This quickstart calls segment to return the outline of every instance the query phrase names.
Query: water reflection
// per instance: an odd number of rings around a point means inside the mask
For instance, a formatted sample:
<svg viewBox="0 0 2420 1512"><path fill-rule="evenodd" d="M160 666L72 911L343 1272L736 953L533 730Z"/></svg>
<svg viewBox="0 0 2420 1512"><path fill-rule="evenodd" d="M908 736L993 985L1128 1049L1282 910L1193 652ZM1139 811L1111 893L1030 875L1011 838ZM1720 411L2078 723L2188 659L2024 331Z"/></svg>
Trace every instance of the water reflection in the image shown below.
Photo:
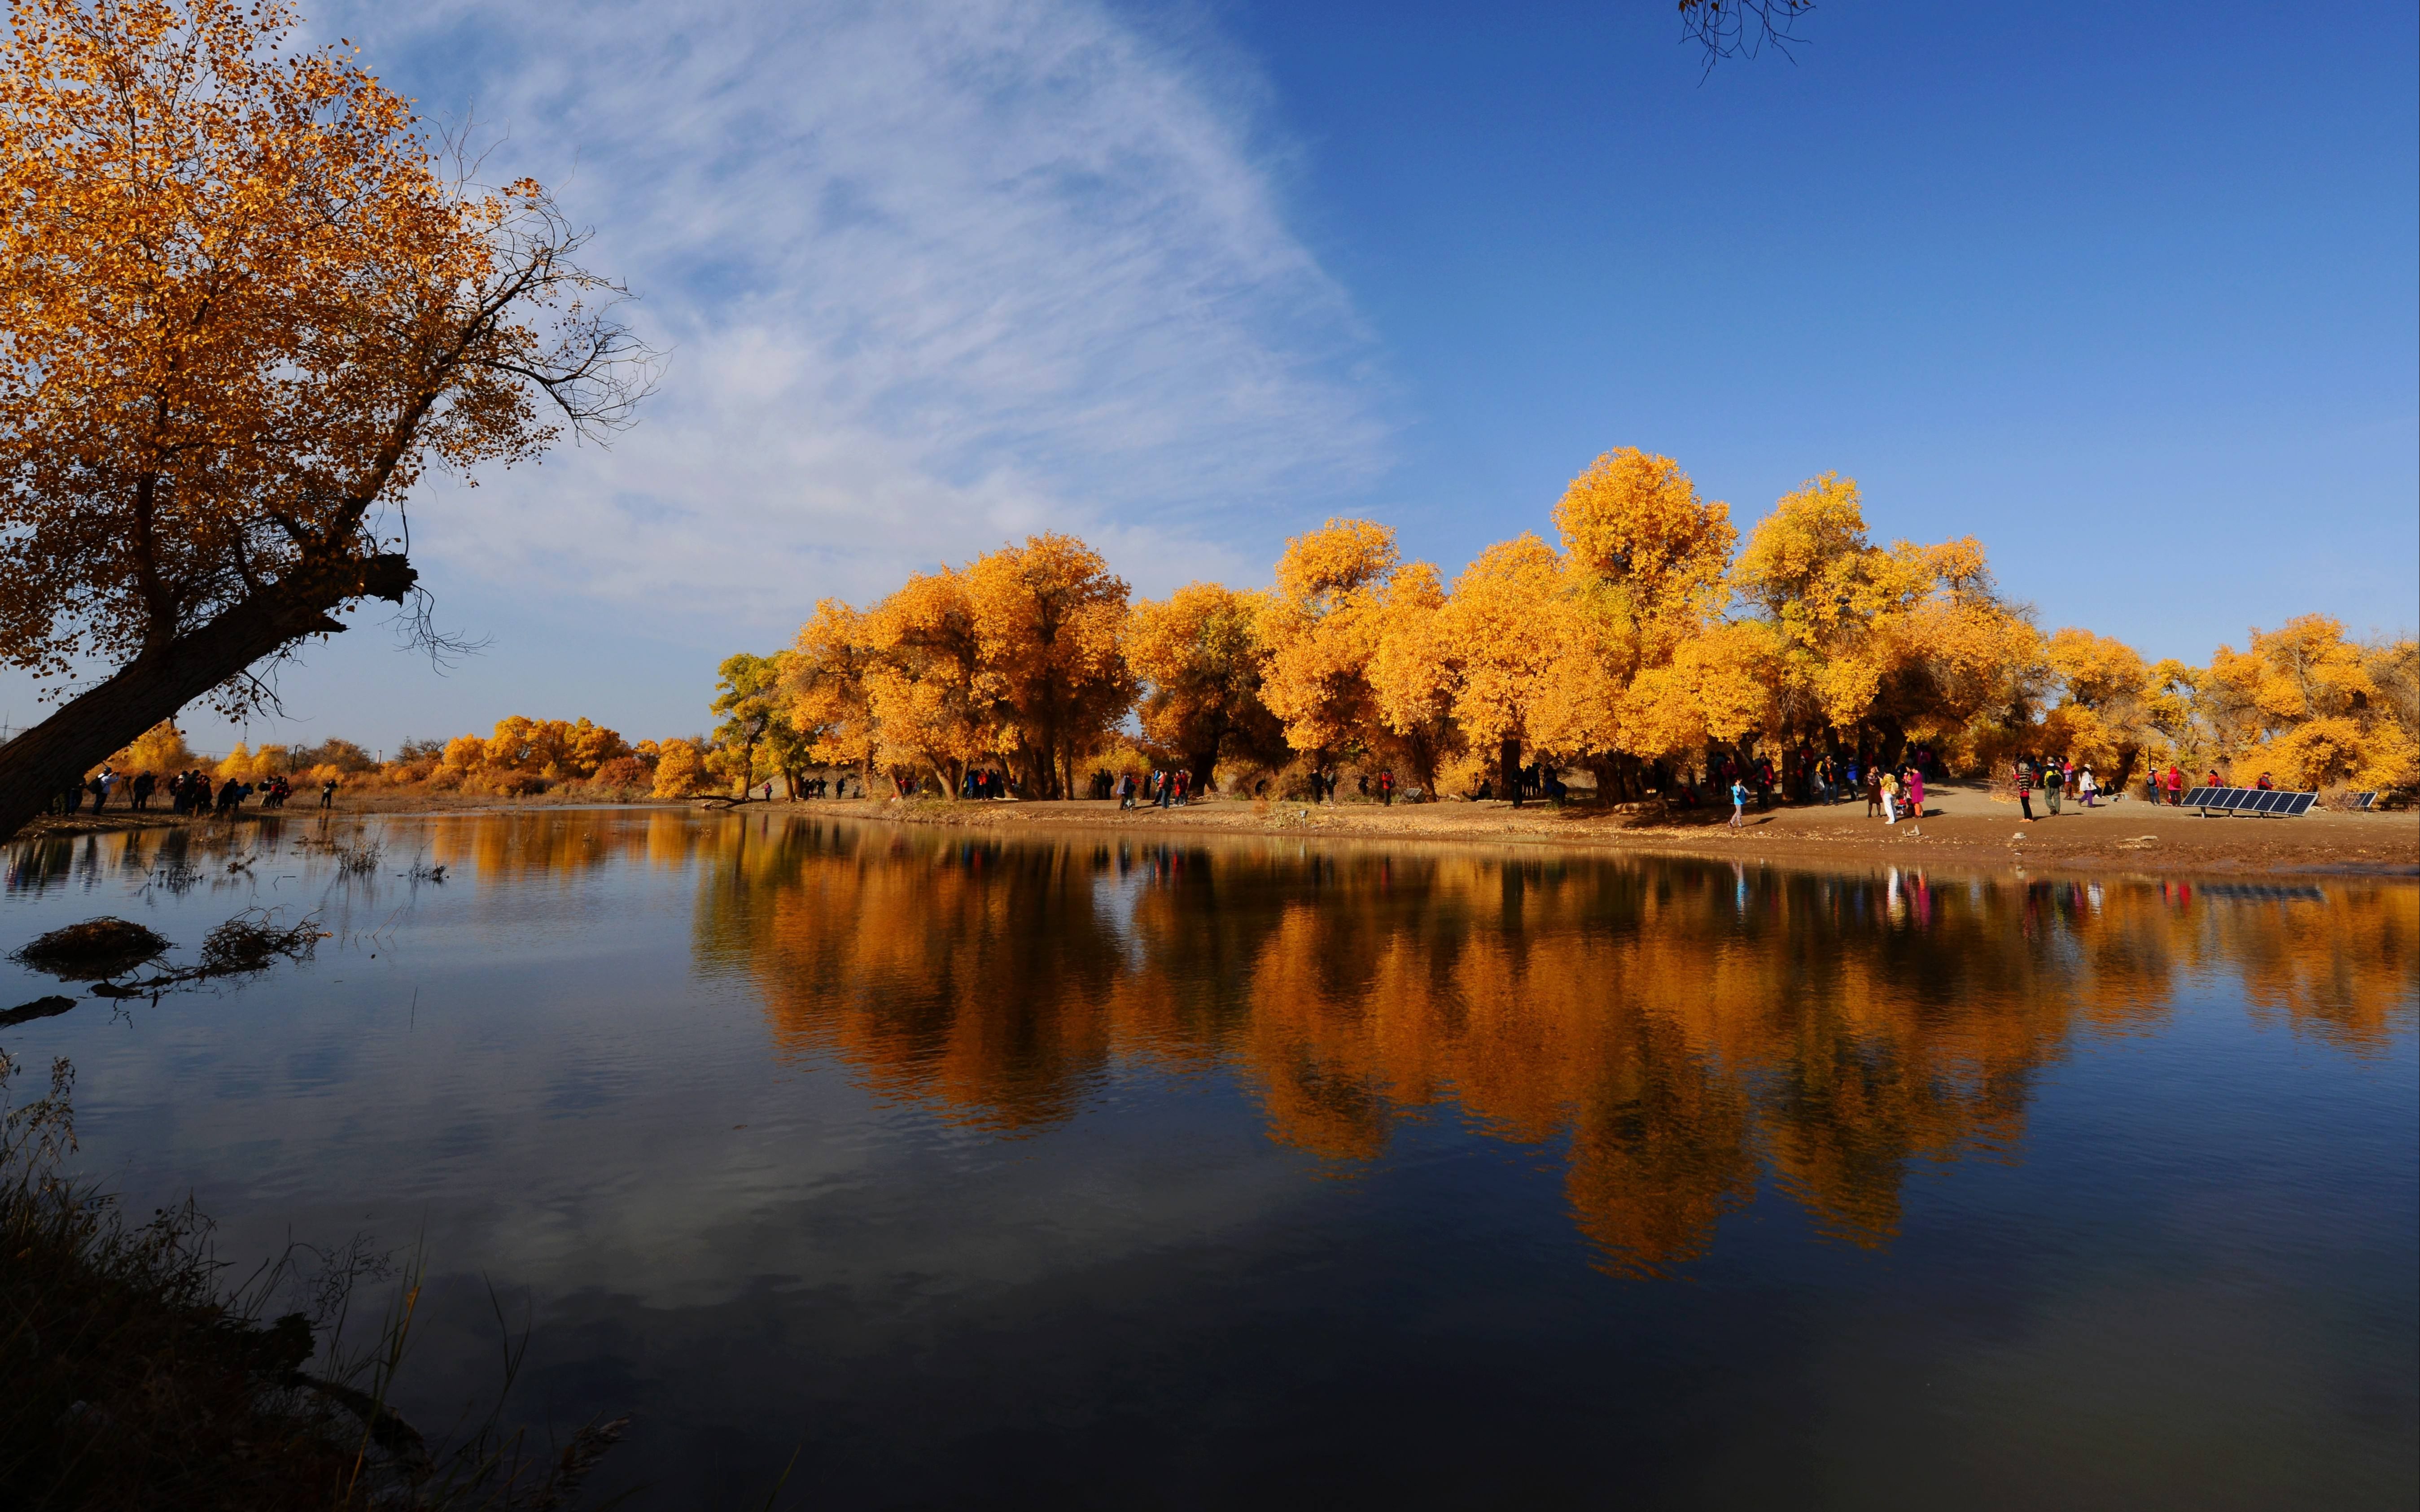
<svg viewBox="0 0 2420 1512"><path fill-rule="evenodd" d="M2020 1135L2035 1079L2080 1037L2160 1027L2187 977L2216 969L2239 974L2252 1008L2356 1056L2376 1056L2411 1019L2420 895L2406 887L2332 886L2215 899L2187 884L1941 881L1916 870L1840 876L1661 861L1309 851L1291 845L1010 844L825 824L739 822L718 827L650 825L622 842L652 858L700 865L695 942L703 969L748 976L762 994L778 1054L837 1059L873 1089L970 1126L1012 1135L1069 1119L1118 1062L1232 1069L1256 1089L1272 1139L1326 1156L1342 1175L1385 1152L1397 1120L1450 1106L1506 1142L1560 1149L1572 1217L1614 1271L1657 1273L1705 1254L1722 1213L1748 1202L1763 1171L1830 1236L1870 1247L1892 1238L1911 1165L2008 1153Z"/></svg>
<svg viewBox="0 0 2420 1512"><path fill-rule="evenodd" d="M775 1057L840 1065L877 1096L1004 1138L1068 1121L1124 1067L1231 1074L1254 1092L1270 1139L1312 1153L1347 1179L1387 1152L1401 1120L1448 1109L1498 1139L1559 1160L1571 1218L1612 1271L1656 1273L1706 1255L1722 1215L1751 1201L1765 1177L1831 1238L1878 1247L1896 1234L1912 1166L2012 1152L2040 1072L2086 1038L2164 1028L2189 981L2224 973L2253 1014L2358 1057L2379 1057L2412 1023L2420 892L2409 887L1945 879L1915 869L1838 875L1640 859L1311 848L1269 841L1199 847L1103 842L1012 842L760 815L705 822L676 810L437 816L385 827L300 817L31 842L11 848L4 885L13 894L153 887L236 906L311 907L340 938L372 938L412 905L414 864L442 865L459 888L571 888L614 866L695 880L692 949L702 974L747 980L762 1000ZM326 865L332 841L383 838L382 864L355 874Z"/></svg>

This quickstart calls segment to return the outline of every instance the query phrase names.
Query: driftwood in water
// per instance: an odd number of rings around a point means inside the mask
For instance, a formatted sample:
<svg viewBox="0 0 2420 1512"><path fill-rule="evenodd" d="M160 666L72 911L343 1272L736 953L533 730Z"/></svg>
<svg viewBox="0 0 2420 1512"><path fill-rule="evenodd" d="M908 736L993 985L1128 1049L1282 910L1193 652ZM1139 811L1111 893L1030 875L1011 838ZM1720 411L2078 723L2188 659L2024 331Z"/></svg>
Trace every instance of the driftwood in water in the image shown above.
<svg viewBox="0 0 2420 1512"><path fill-rule="evenodd" d="M209 979L248 975L263 971L280 960L310 959L318 939L326 937L314 915L290 927L277 927L267 911L256 909L238 916L214 928L205 939L198 964L154 974L150 977L127 983L98 982L93 990L97 996L125 998L153 995L168 987Z"/></svg>

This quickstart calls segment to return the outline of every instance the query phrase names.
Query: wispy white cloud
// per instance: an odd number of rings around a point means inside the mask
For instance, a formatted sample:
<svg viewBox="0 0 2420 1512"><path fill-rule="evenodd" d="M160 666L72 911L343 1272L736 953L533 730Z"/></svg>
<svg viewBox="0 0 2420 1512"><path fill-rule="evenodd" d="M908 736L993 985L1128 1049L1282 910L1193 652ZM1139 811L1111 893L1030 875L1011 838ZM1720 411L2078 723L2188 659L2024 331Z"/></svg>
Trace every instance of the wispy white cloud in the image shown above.
<svg viewBox="0 0 2420 1512"><path fill-rule="evenodd" d="M1254 83L1211 54L1147 35L1094 0L941 0L806 4L590 2L365 7L319 19L317 30L352 38L388 80L438 118L468 111L506 138L490 163L556 182L575 214L598 227L593 260L639 290L642 331L671 353L664 382L637 428L609 451L570 450L470 491L434 483L416 504L419 539L451 567L615 601L764 624L796 614L814 593L877 593L911 565L961 557L1038 527L1082 531L1145 588L1211 574L1258 578L1269 523L1365 485L1385 468L1388 440L1349 301L1284 224L1272 155L1256 134Z"/></svg>

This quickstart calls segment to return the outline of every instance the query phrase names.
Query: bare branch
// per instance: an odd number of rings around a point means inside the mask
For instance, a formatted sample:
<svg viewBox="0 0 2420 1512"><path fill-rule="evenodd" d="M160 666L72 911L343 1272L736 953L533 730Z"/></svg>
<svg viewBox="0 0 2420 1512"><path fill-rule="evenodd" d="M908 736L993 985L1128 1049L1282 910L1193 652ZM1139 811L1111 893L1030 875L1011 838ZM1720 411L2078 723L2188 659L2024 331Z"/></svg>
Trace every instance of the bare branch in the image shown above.
<svg viewBox="0 0 2420 1512"><path fill-rule="evenodd" d="M1791 28L1815 7L1815 0L1676 0L1683 23L1683 39L1702 45L1708 73L1719 59L1741 56L1754 57L1767 45L1794 62L1791 47L1805 40Z"/></svg>
<svg viewBox="0 0 2420 1512"><path fill-rule="evenodd" d="M473 638L439 629L434 619L435 598L427 590L414 585L405 603L388 622L396 636L397 649L416 650L428 656L432 669L442 676L468 657L482 655L493 642L491 637Z"/></svg>

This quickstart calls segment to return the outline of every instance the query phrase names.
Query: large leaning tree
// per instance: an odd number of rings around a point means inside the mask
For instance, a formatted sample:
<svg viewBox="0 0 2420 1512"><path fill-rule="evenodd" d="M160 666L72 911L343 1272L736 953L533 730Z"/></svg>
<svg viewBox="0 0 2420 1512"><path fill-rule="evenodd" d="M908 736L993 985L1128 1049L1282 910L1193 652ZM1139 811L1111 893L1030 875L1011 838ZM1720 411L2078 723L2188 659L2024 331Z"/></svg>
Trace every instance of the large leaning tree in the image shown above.
<svg viewBox="0 0 2420 1512"><path fill-rule="evenodd" d="M408 552L404 498L430 467L458 472L532 458L566 431L591 435L624 424L646 378L646 355L613 314L624 291L577 265L584 239L535 182L481 188L473 162L431 142L405 102L338 50L281 53L294 15L273 0L8 0L9 34L0 40L0 658L60 690L54 714L0 748L0 838L14 832L94 764L196 698L236 714L271 696L263 672L370 599L397 605L407 625L427 625Z"/></svg>

